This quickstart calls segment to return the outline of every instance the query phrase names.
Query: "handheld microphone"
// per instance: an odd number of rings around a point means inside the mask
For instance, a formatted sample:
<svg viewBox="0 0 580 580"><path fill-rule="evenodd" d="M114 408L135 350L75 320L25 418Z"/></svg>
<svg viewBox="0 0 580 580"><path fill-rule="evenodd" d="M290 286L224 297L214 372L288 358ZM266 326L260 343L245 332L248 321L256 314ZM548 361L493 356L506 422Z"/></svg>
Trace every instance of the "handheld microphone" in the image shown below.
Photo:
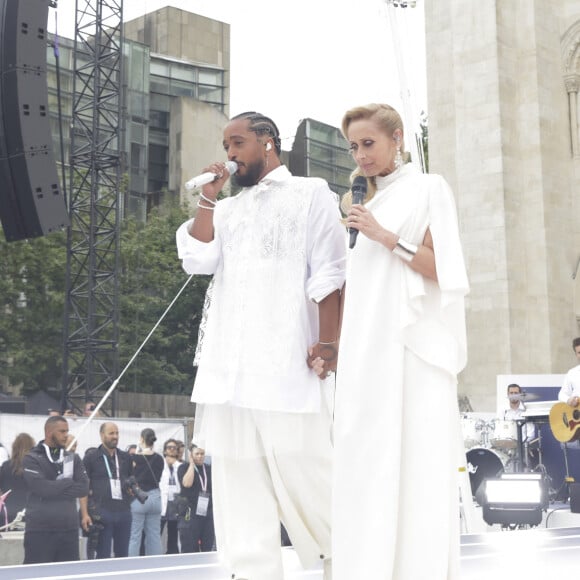
<svg viewBox="0 0 580 580"><path fill-rule="evenodd" d="M352 196L352 204L362 204L365 196L367 192L367 179L363 176L358 175L354 180L351 188ZM354 248L356 241L357 236L359 232L358 229L350 227L349 231L350 237L349 247L350 249Z"/></svg>
<svg viewBox="0 0 580 580"><path fill-rule="evenodd" d="M206 184L210 183L218 178L217 174L212 172L206 172L194 177L188 181L184 185L186 190L190 191L191 190L202 186ZM233 161L228 161L224 164L231 176L236 172L238 168L238 164Z"/></svg>

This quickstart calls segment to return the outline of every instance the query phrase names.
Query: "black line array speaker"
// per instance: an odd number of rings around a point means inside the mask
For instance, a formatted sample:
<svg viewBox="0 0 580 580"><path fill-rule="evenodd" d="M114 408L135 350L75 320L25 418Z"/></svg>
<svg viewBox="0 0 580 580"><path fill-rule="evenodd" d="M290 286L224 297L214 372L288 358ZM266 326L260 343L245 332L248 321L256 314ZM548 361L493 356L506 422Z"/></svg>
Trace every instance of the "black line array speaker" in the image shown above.
<svg viewBox="0 0 580 580"><path fill-rule="evenodd" d="M66 203L59 184L48 111L48 94L46 66L47 36L46 29L50 0L0 0L0 218L6 240L11 241L41 236L66 227L69 223Z"/></svg>

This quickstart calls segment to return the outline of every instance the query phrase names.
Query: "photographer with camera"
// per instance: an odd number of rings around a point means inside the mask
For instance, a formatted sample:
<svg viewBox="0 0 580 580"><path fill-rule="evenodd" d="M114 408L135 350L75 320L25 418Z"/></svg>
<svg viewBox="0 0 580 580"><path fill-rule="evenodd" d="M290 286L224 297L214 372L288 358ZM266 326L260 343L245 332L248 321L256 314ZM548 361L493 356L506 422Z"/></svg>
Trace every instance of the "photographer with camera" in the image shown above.
<svg viewBox="0 0 580 580"><path fill-rule="evenodd" d="M129 556L139 556L142 534L145 534L144 546L146 555L158 555L162 554L161 539L161 498L159 484L164 466L164 461L162 456L154 451L153 447L156 437L153 429L147 428L142 430L138 451L132 457L136 488L133 484L132 491L135 497L131 504L132 522L129 549Z"/></svg>
<svg viewBox="0 0 580 580"><path fill-rule="evenodd" d="M132 474L132 465L131 456L118 448L119 432L117 425L111 422L104 422L100 427L101 445L93 451L86 453L83 461L90 481L89 497L81 498L80 504L82 528L94 545L96 535L96 559L113 557L112 548L115 557L127 557L132 520L131 507L132 496L127 482Z"/></svg>
<svg viewBox="0 0 580 580"><path fill-rule="evenodd" d="M97 554L100 535L104 527L100 513L91 496L87 498L82 498L88 500L88 514L91 522L83 524L81 512L81 527L83 536L87 538L86 547L86 560L93 560L97 558Z"/></svg>
<svg viewBox="0 0 580 580"><path fill-rule="evenodd" d="M24 536L24 564L72 561L79 560L79 535L77 505L77 499L88 494L89 484L82 461L76 454L64 450L68 434L68 422L62 416L50 416L44 426L45 438L29 451L22 461L24 479L28 489L28 497L26 505L26 526Z"/></svg>

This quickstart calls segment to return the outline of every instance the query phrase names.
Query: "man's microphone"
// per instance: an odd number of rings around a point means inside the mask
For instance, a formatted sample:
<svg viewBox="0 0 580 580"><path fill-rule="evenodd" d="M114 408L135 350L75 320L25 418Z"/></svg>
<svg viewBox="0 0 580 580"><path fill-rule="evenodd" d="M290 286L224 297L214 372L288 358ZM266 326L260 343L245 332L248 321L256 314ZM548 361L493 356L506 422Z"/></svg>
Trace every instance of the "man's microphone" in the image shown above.
<svg viewBox="0 0 580 580"><path fill-rule="evenodd" d="M367 179L363 176L358 175L354 180L351 188L352 196L352 204L362 204L365 196L367 192ZM352 228L349 229L350 237L349 248L352 249L355 245L357 236L359 232L358 229Z"/></svg>
<svg viewBox="0 0 580 580"><path fill-rule="evenodd" d="M218 178L217 174L213 172L206 172L193 178L186 182L184 186L187 191L191 190L212 182ZM238 168L238 164L233 161L227 161L225 164L227 171L232 175L236 172Z"/></svg>

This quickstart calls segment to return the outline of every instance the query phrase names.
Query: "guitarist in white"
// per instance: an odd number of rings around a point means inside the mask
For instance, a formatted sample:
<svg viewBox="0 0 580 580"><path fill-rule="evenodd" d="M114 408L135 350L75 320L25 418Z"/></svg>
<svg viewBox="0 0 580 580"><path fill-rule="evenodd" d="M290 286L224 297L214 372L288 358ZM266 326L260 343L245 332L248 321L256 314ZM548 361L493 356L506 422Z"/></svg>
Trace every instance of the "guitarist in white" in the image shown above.
<svg viewBox="0 0 580 580"><path fill-rule="evenodd" d="M550 425L555 438L559 441L564 451L567 479L571 476L573 481L580 481L580 390L580 364L578 365L570 369L566 375L558 396L559 403L554 404L550 412ZM580 336L572 340L572 347L577 358L580 363Z"/></svg>
<svg viewBox="0 0 580 580"><path fill-rule="evenodd" d="M559 401L565 402L572 407L578 407L580 403L580 364L569 370L566 375L558 396ZM572 342L572 346L579 363L580 363L580 337L576 337Z"/></svg>

